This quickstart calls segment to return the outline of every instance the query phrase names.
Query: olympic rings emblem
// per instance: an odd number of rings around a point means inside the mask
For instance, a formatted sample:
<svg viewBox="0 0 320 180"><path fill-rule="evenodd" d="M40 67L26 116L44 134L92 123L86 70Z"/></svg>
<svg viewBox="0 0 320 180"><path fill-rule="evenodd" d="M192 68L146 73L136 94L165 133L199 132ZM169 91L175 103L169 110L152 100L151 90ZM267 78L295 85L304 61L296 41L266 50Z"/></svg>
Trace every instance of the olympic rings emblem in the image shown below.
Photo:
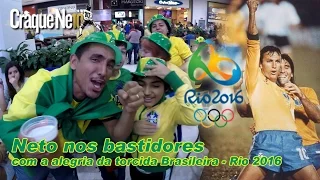
<svg viewBox="0 0 320 180"><path fill-rule="evenodd" d="M194 119L201 123L202 126L206 128L209 128L215 125L220 128L226 127L225 126L229 123L227 122L231 122L234 118L234 112L230 109L225 109L220 113L221 112L217 109L211 109L207 112L203 109L197 109L194 113ZM231 112L232 116L228 121L227 117L223 114L227 111ZM215 123L211 125L205 125L204 122L205 121L209 119L212 123L213 122ZM209 114L213 112L215 112L218 114L213 119L211 115ZM221 125L217 123L220 119L220 118L225 122ZM198 119L197 114L203 117L202 119ZM203 113L207 115L205 115L201 114Z"/></svg>

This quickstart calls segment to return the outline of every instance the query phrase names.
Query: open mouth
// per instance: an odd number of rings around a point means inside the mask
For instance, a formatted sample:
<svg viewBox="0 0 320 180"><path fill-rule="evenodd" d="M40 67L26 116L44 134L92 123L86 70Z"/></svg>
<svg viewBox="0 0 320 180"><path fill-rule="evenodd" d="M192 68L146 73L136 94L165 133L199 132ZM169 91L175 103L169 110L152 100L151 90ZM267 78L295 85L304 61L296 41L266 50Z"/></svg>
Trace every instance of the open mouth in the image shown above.
<svg viewBox="0 0 320 180"><path fill-rule="evenodd" d="M276 75L277 73L277 71L271 71L272 76L273 75Z"/></svg>
<svg viewBox="0 0 320 180"><path fill-rule="evenodd" d="M287 76L280 76L279 75L278 80L280 84L285 84L289 82L290 81Z"/></svg>
<svg viewBox="0 0 320 180"><path fill-rule="evenodd" d="M103 88L105 84L105 81L104 80L96 79L92 79L91 81L93 85L93 91L98 92L100 92Z"/></svg>
<svg viewBox="0 0 320 180"><path fill-rule="evenodd" d="M146 97L144 99L145 104L146 103L151 103L153 99L154 98Z"/></svg>

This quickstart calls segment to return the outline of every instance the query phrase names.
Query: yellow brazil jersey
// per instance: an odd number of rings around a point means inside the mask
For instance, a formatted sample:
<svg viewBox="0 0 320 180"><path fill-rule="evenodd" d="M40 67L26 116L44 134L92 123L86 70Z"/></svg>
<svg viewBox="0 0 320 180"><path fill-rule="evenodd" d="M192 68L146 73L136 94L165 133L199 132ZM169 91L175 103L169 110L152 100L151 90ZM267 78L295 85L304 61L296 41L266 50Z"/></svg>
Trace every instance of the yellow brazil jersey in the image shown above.
<svg viewBox="0 0 320 180"><path fill-rule="evenodd" d="M160 139L158 138L164 138L163 142L173 142L174 138L174 133L175 129L178 124L185 125L195 126L201 124L194 119L194 114L196 110L202 108L202 104L186 104L184 101L185 92L192 88L188 85L184 84L177 89L174 97L165 100L159 104L151 108L147 108L143 106L139 108L136 114L135 118L137 121L142 120L147 120L152 123L157 124L158 130L154 135L150 136L141 136L133 135L131 140L138 142L143 139L151 138L154 143ZM140 152L140 153L135 152L131 155L135 158L143 156L146 157L150 156L156 158L160 161L163 156L175 157L176 153L175 152L169 153L162 152L156 153L147 152L145 153ZM197 119L204 119L202 114L197 114ZM205 123L210 125L210 122Z"/></svg>
<svg viewBox="0 0 320 180"><path fill-rule="evenodd" d="M297 131L297 130L292 112L295 108L293 99L288 96L286 92L275 83L267 79L262 73L259 67L260 51L260 42L257 40L248 40L247 61L247 66L245 71L246 81L246 86L249 102L251 106L254 122L255 120L255 128L257 132L267 130Z"/></svg>
<svg viewBox="0 0 320 180"><path fill-rule="evenodd" d="M192 55L192 53L189 47L184 41L182 38L178 38L178 37L171 36L170 39L171 44L172 42L172 46L170 50L171 58L170 62L174 64L179 67L183 64L184 64L184 60L188 58Z"/></svg>
<svg viewBox="0 0 320 180"><path fill-rule="evenodd" d="M303 145L311 145L320 142L319 138L317 135L315 124L312 120L309 119L304 109L302 104L299 99L296 98L295 101L296 108L295 109L295 122L297 127L297 131L300 136L301 136L303 141ZM313 103L319 106L319 102L317 96L315 92L312 88L304 87L300 87L301 90L304 95Z"/></svg>

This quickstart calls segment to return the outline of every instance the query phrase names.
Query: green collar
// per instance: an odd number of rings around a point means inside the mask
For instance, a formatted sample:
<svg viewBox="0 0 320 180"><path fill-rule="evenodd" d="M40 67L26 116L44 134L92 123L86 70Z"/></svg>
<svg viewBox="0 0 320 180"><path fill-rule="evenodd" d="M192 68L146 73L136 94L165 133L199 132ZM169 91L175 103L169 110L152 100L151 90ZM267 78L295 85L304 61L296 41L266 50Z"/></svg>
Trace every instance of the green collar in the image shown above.
<svg viewBox="0 0 320 180"><path fill-rule="evenodd" d="M166 100L165 93L161 99L160 99L158 103L157 103L152 107L154 107L160 104Z"/></svg>

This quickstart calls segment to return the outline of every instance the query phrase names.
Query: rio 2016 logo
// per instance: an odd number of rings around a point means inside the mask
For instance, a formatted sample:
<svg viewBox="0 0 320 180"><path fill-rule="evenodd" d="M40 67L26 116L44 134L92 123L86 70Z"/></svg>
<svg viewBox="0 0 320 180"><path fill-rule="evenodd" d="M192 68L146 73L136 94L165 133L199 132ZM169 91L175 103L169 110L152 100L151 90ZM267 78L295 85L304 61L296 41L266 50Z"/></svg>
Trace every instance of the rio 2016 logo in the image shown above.
<svg viewBox="0 0 320 180"><path fill-rule="evenodd" d="M194 113L194 119L199 122L200 122L203 127L208 128L212 127L214 125L217 127L219 128L223 128L224 127L230 122L234 119L234 112L230 109L225 109L220 112L218 109L212 109L208 110L202 109L197 109ZM214 124L212 123L212 125L206 125L202 122L210 120L208 121L214 122ZM221 119L224 121L222 124L217 122ZM231 118L230 116L231 114Z"/></svg>
<svg viewBox="0 0 320 180"><path fill-rule="evenodd" d="M229 58L225 57L221 57L215 50L213 45L211 44L207 44L200 46L193 54L189 63L188 70L188 74L191 80L194 81L200 81L204 79L204 78L208 76L214 81L222 85L227 86L233 85L239 81L242 75L240 74L242 73L240 67L236 62ZM222 71L219 67L220 62L221 63L225 61L232 63L236 66L236 68L232 70L232 74L231 75ZM201 52L207 47L208 47L210 56L209 55L209 60L208 64L202 61L202 59ZM195 76L195 71L199 68L204 71L200 76L196 77ZM216 73L221 76L223 80L217 78L211 73Z"/></svg>
<svg viewBox="0 0 320 180"><path fill-rule="evenodd" d="M201 92L196 92L196 90L192 89L190 90L189 90L185 93L184 100L185 103L197 103L210 104L208 103L216 104L220 103L224 104L228 103L232 103L237 102L235 103L241 104L243 101L243 97L240 93L242 92L242 90L238 91L235 95L235 96L232 94L227 94L220 93L220 90L216 89L211 92L213 94L215 94L215 96L213 97L208 93L203 94L201 98Z"/></svg>

